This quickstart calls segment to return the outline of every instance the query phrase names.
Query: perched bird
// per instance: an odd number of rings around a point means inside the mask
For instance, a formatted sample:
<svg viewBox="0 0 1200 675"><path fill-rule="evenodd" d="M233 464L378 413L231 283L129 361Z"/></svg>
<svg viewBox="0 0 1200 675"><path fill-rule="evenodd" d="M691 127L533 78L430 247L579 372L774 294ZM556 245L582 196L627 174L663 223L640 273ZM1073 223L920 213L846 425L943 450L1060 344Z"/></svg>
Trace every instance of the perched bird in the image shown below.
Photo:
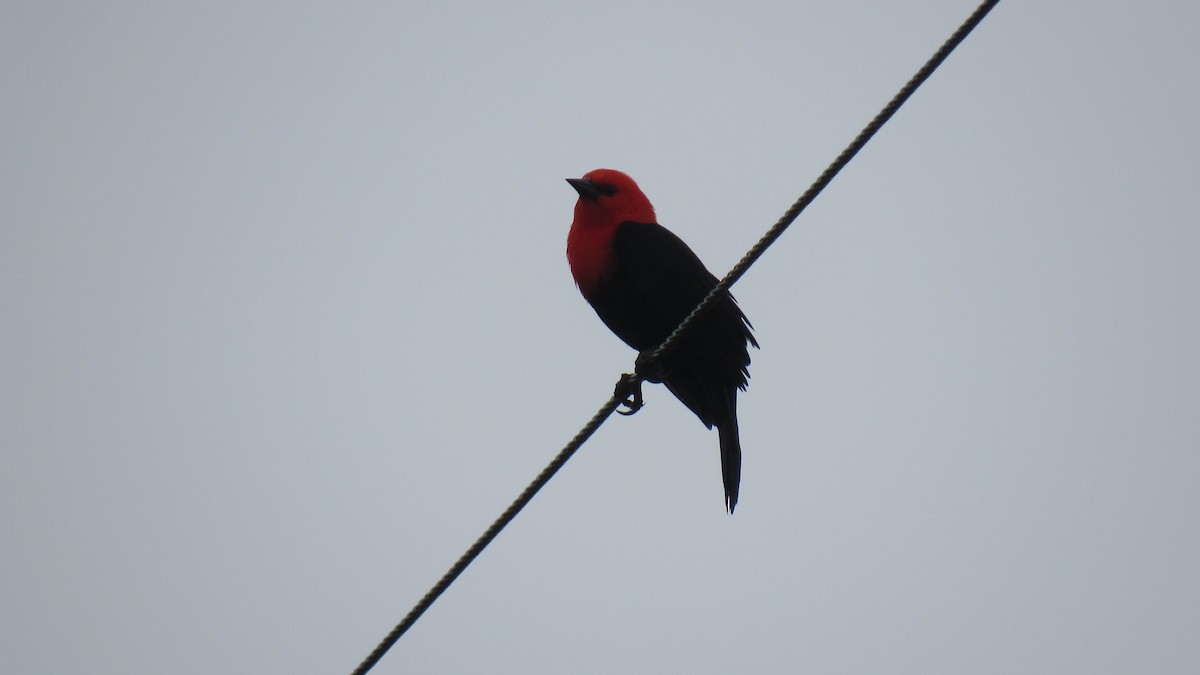
<svg viewBox="0 0 1200 675"><path fill-rule="evenodd" d="M654 207L631 177L617 170L597 169L578 179L566 179L579 195L567 241L567 256L572 274L581 293L603 321L621 339L645 357L663 341L719 282L681 239L657 223ZM732 513L738 501L741 467L741 452L736 411L738 390L747 388L749 358L748 343L757 347L750 324L730 294L726 293L698 320L646 379L660 381L709 428L716 427L719 434L722 472L727 509Z"/></svg>

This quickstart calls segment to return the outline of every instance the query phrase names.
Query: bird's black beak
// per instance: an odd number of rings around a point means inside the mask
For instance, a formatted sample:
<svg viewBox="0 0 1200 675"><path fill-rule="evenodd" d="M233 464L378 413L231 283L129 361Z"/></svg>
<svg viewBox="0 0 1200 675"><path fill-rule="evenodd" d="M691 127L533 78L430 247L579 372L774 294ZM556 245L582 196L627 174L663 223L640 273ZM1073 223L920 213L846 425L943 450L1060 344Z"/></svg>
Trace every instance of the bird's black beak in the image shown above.
<svg viewBox="0 0 1200 675"><path fill-rule="evenodd" d="M601 193L594 183L589 178L569 178L565 180L578 192L581 199L592 201L597 200Z"/></svg>

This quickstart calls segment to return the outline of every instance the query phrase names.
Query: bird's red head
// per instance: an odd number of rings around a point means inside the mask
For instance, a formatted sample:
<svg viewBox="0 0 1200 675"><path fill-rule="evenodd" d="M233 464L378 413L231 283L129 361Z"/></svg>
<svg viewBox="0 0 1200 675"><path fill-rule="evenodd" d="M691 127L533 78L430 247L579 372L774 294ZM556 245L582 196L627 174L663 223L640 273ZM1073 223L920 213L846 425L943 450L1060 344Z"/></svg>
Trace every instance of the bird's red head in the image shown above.
<svg viewBox="0 0 1200 675"><path fill-rule="evenodd" d="M645 223L656 223L654 208L633 179L623 172L611 169L596 169L577 179L566 179L580 195L575 207L573 221L568 238L567 255L575 281L585 296L590 296L591 292L607 273L612 263L612 238L621 224L626 222Z"/></svg>
<svg viewBox="0 0 1200 675"><path fill-rule="evenodd" d="M655 213L652 205L633 179L625 173L611 169L595 169L579 179L567 179L580 195L575 208L575 224L584 227L609 227L625 222L655 223Z"/></svg>

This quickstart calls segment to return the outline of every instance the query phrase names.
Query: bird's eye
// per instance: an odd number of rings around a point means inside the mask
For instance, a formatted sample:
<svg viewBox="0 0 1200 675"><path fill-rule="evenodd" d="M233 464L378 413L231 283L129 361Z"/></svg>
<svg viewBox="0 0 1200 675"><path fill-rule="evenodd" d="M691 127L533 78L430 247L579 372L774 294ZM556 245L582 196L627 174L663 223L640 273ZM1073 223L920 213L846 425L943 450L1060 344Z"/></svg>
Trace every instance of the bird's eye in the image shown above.
<svg viewBox="0 0 1200 675"><path fill-rule="evenodd" d="M606 196L613 196L617 191L616 187L610 184L594 184L598 192Z"/></svg>

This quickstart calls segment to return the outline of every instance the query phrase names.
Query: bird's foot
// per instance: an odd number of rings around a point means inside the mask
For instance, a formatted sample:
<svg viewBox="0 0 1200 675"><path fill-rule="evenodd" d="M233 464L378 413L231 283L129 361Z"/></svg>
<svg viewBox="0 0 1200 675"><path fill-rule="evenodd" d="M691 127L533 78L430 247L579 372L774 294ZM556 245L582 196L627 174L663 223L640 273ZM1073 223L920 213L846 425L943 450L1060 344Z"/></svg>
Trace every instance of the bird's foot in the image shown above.
<svg viewBox="0 0 1200 675"><path fill-rule="evenodd" d="M642 380L637 375L629 374L623 374L616 386L614 393L623 399L619 405L628 409L622 410L619 406L616 412L625 416L633 415L641 409L644 405L641 386Z"/></svg>

